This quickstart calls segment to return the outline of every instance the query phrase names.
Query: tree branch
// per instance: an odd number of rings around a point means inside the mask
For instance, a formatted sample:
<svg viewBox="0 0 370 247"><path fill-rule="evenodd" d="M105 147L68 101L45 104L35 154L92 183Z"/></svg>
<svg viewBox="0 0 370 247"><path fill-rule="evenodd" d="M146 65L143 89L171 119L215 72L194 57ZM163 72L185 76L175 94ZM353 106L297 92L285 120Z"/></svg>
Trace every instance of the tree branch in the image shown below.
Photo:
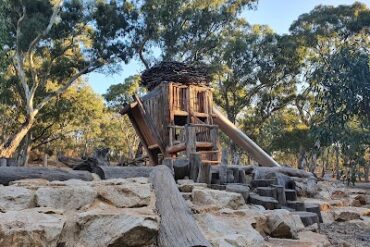
<svg viewBox="0 0 370 247"><path fill-rule="evenodd" d="M35 71L33 60L33 50L41 39L47 35L50 31L52 27L55 23L61 7L63 5L64 1L65 0L60 0L54 5L53 9L53 13L45 30L36 37L30 44L27 52L28 58L30 65L30 69L33 82L32 88L31 89L30 96L31 100L32 100L38 87L39 83L37 79L37 75Z"/></svg>
<svg viewBox="0 0 370 247"><path fill-rule="evenodd" d="M44 107L50 100L64 93L78 78L84 74L88 73L94 70L99 66L94 65L96 66L90 64L81 70L69 79L66 84L54 92L45 97L37 106L36 109L38 111Z"/></svg>
<svg viewBox="0 0 370 247"><path fill-rule="evenodd" d="M15 67L19 77L22 87L24 91L24 95L27 103L29 101L29 97L30 93L28 84L27 84L25 72L23 66L23 57L20 50L20 44L21 28L20 26L24 19L26 15L26 8L22 3L22 14L18 20L17 22L16 33L16 52L14 60L15 64ZM27 108L27 113L29 113L30 114L32 109Z"/></svg>

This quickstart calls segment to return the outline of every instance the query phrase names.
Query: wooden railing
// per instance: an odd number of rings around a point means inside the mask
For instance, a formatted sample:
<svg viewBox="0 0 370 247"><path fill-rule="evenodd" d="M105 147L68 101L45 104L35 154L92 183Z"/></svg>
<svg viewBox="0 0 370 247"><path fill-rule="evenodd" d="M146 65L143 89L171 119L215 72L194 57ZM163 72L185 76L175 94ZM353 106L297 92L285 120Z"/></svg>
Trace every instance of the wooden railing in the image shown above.
<svg viewBox="0 0 370 247"><path fill-rule="evenodd" d="M171 146L186 142L186 128L194 128L193 133L195 133L195 142L214 142L211 132L214 129L218 127L216 125L196 124L189 124L185 126L180 126L172 125L168 127L169 129L169 146Z"/></svg>
<svg viewBox="0 0 370 247"><path fill-rule="evenodd" d="M173 106L173 110L176 110L187 111L187 87L183 86L174 86L172 89L172 98L171 96Z"/></svg>
<svg viewBox="0 0 370 247"><path fill-rule="evenodd" d="M180 126L172 125L173 126L169 126L169 146L171 146L176 145L181 143L185 143L186 141L185 127L184 126Z"/></svg>
<svg viewBox="0 0 370 247"><path fill-rule="evenodd" d="M202 161L211 161L220 162L219 155L219 151L200 151L202 152L197 152L195 153L199 155L199 156Z"/></svg>

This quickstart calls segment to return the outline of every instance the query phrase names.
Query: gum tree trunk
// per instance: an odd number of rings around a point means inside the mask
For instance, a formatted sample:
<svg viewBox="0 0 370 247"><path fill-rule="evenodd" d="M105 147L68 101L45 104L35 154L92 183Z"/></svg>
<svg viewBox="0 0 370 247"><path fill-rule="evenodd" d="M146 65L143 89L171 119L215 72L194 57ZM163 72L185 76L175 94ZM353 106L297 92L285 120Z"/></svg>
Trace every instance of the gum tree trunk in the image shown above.
<svg viewBox="0 0 370 247"><path fill-rule="evenodd" d="M19 128L17 132L8 138L4 143L0 144L0 158L9 158L13 156L16 151L16 150L24 138L28 133L32 126L34 122L34 117L28 117L28 118L24 124Z"/></svg>

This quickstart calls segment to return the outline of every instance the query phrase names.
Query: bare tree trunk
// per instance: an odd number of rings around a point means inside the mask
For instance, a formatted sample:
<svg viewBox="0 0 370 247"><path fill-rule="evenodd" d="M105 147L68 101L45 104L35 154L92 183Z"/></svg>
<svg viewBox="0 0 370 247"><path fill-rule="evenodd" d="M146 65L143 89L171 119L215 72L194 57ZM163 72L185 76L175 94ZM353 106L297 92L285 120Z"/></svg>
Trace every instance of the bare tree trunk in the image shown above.
<svg viewBox="0 0 370 247"><path fill-rule="evenodd" d="M326 175L325 174L327 168L328 162L329 150L327 147L326 151L326 155L325 156L325 151L324 149L322 160L322 166L323 164L321 176L322 178Z"/></svg>
<svg viewBox="0 0 370 247"><path fill-rule="evenodd" d="M32 135L31 134L27 134L27 135L24 139L24 144L23 148L20 153L18 160L18 166L26 166L28 165L30 152L32 147L31 144Z"/></svg>
<svg viewBox="0 0 370 247"><path fill-rule="evenodd" d="M340 176L339 165L339 148L336 144L335 149L336 161L335 165L336 177L337 180L340 180Z"/></svg>
<svg viewBox="0 0 370 247"><path fill-rule="evenodd" d="M305 151L302 145L300 145L299 150L298 166L298 169L303 170L304 168L305 155L306 155Z"/></svg>
<svg viewBox="0 0 370 247"><path fill-rule="evenodd" d="M48 155L46 151L44 154L43 162L43 166L46 167L48 166Z"/></svg>
<svg viewBox="0 0 370 247"><path fill-rule="evenodd" d="M7 139L4 143L0 144L0 157L3 158L9 158L13 156L20 144L31 128L34 122L34 117L29 117L26 121L19 129L16 133Z"/></svg>
<svg viewBox="0 0 370 247"><path fill-rule="evenodd" d="M365 182L368 183L369 181L369 174L370 162L369 162L365 165L364 174L365 178Z"/></svg>

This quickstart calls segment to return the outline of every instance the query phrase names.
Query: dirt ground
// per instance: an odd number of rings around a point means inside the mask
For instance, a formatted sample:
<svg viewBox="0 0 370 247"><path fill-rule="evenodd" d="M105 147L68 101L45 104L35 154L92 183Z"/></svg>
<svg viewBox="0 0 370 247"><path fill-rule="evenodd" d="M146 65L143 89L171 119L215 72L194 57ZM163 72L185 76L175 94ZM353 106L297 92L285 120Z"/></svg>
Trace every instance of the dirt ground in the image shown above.
<svg viewBox="0 0 370 247"><path fill-rule="evenodd" d="M329 240L333 246L338 247L370 247L370 228L365 225L355 223L341 222L334 222L330 224L321 224L321 233L328 235Z"/></svg>

